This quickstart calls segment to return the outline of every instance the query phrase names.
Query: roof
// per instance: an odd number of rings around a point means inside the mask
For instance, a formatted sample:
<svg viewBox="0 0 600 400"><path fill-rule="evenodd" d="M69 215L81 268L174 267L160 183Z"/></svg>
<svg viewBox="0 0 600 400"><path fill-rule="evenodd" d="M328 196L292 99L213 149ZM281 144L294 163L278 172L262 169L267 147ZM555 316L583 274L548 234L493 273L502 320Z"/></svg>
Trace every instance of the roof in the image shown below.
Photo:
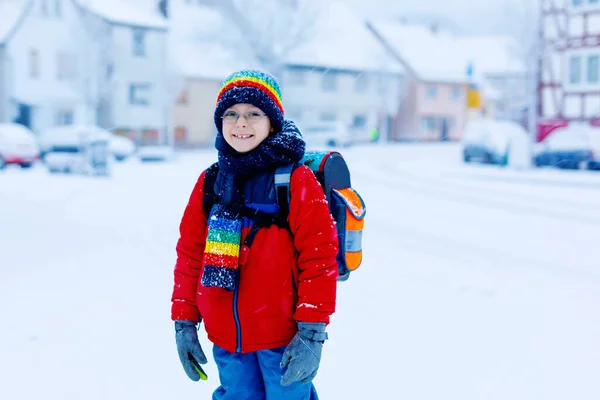
<svg viewBox="0 0 600 400"><path fill-rule="evenodd" d="M316 11L317 16L311 37L306 43L292 50L286 58L287 64L298 65L319 66L340 69L345 69L361 71L384 71L396 73L403 72L404 68L385 48L367 27L363 18L350 8L342 1L325 1L321 0Z"/></svg>
<svg viewBox="0 0 600 400"><path fill-rule="evenodd" d="M158 8L154 11L144 8L133 0L76 0L80 5L88 10L112 23L141 27L167 30L169 26L168 21L159 13Z"/></svg>
<svg viewBox="0 0 600 400"><path fill-rule="evenodd" d="M29 4L29 0L2 0L0 3L0 44L7 41L20 22L22 16L24 16Z"/></svg>
<svg viewBox="0 0 600 400"><path fill-rule="evenodd" d="M169 15L172 27L169 33L169 59L171 72L188 77L203 78L221 81L234 71L246 68L255 68L259 65L249 54L245 54L235 50L234 46L228 46L226 41L219 33L229 29L217 10L204 6L180 4L171 7ZM234 37L229 40L236 40Z"/></svg>
<svg viewBox="0 0 600 400"><path fill-rule="evenodd" d="M463 83L468 81L467 70L468 66L472 65L474 69L474 80L478 80L484 73L501 73L524 72L525 68L517 56L518 46L510 38L501 36L480 36L476 37L460 36L446 30L439 30L434 33L429 27L418 25L411 25L387 21L371 22L371 27L381 38L403 61L405 65L417 78L428 81Z"/></svg>

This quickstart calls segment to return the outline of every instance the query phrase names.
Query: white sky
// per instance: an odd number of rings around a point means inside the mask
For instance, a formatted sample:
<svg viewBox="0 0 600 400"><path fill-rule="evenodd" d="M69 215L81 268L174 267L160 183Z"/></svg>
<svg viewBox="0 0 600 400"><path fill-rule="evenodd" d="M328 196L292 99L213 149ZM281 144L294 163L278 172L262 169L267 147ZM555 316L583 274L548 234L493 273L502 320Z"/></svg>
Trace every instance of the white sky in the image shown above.
<svg viewBox="0 0 600 400"><path fill-rule="evenodd" d="M521 12L525 6L535 6L539 0L486 0L480 1L470 0L350 0L344 0L368 17L387 17L406 14L429 15L438 15L453 22L457 28L464 32L489 33L506 32L513 21L515 14Z"/></svg>

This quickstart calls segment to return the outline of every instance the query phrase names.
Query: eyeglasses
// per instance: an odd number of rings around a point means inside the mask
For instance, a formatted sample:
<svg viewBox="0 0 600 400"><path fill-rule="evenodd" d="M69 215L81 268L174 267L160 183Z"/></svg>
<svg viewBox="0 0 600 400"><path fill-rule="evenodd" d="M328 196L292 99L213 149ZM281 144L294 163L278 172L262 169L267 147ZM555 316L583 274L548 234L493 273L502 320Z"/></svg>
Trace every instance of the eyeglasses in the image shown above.
<svg viewBox="0 0 600 400"><path fill-rule="evenodd" d="M240 114L236 112L232 111L228 111L221 117L224 122L231 124L236 122L241 115L249 123L256 123L267 114L255 111L252 111L245 114Z"/></svg>

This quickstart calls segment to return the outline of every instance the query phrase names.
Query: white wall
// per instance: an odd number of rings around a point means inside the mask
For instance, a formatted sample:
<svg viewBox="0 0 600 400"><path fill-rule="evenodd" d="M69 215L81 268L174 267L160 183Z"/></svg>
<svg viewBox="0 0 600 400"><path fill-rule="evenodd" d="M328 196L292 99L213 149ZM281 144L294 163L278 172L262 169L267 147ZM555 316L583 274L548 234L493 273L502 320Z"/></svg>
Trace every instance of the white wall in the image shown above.
<svg viewBox="0 0 600 400"><path fill-rule="evenodd" d="M145 29L145 55L140 57L133 54L134 32L137 28L121 25L114 25L113 29L114 51L114 74L113 113L114 123L117 128L141 130L148 129L157 129L162 135L166 135L167 116L169 100L167 94L168 85L167 66L167 31ZM130 84L150 84L150 89L148 93L148 105L130 104Z"/></svg>
<svg viewBox="0 0 600 400"><path fill-rule="evenodd" d="M77 43L74 39L82 34L80 21L76 10L71 0L60 0L60 15L56 14L56 0L48 1L47 15L44 13L39 0L34 0L30 11L8 43L8 53L12 86L10 90L9 97L34 106L32 117L32 128L36 131L41 131L55 125L58 111L69 111L73 113L74 123L80 123L93 116L93 111L86 106L79 79L83 73ZM75 73L71 78L62 80L57 77L59 52L71 56ZM39 76L31 77L31 50L37 51L39 62Z"/></svg>
<svg viewBox="0 0 600 400"><path fill-rule="evenodd" d="M283 101L287 117L295 119L301 127L319 123L325 114L333 115L337 120L347 124L352 124L355 115L363 115L367 118L366 125L367 130L377 125L379 112L385 112L392 114L397 113L401 87L401 76L388 76L382 77L374 73L366 73L362 76L357 78L357 73L340 72L308 68L302 69L300 73L287 69L282 82ZM327 74L333 74L337 83L336 89L329 91L323 89L323 82ZM366 86L363 92L356 89L356 80L366 76Z"/></svg>

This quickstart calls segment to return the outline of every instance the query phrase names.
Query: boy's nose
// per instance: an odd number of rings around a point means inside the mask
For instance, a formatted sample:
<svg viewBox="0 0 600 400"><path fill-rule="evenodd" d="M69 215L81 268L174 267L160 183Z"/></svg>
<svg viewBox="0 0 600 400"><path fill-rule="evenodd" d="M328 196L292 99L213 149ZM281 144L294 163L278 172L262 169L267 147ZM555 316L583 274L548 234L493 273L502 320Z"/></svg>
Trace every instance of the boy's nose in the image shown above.
<svg viewBox="0 0 600 400"><path fill-rule="evenodd" d="M247 125L247 121L244 115L242 114L241 113L238 117L236 122L236 126L240 127L244 127Z"/></svg>

